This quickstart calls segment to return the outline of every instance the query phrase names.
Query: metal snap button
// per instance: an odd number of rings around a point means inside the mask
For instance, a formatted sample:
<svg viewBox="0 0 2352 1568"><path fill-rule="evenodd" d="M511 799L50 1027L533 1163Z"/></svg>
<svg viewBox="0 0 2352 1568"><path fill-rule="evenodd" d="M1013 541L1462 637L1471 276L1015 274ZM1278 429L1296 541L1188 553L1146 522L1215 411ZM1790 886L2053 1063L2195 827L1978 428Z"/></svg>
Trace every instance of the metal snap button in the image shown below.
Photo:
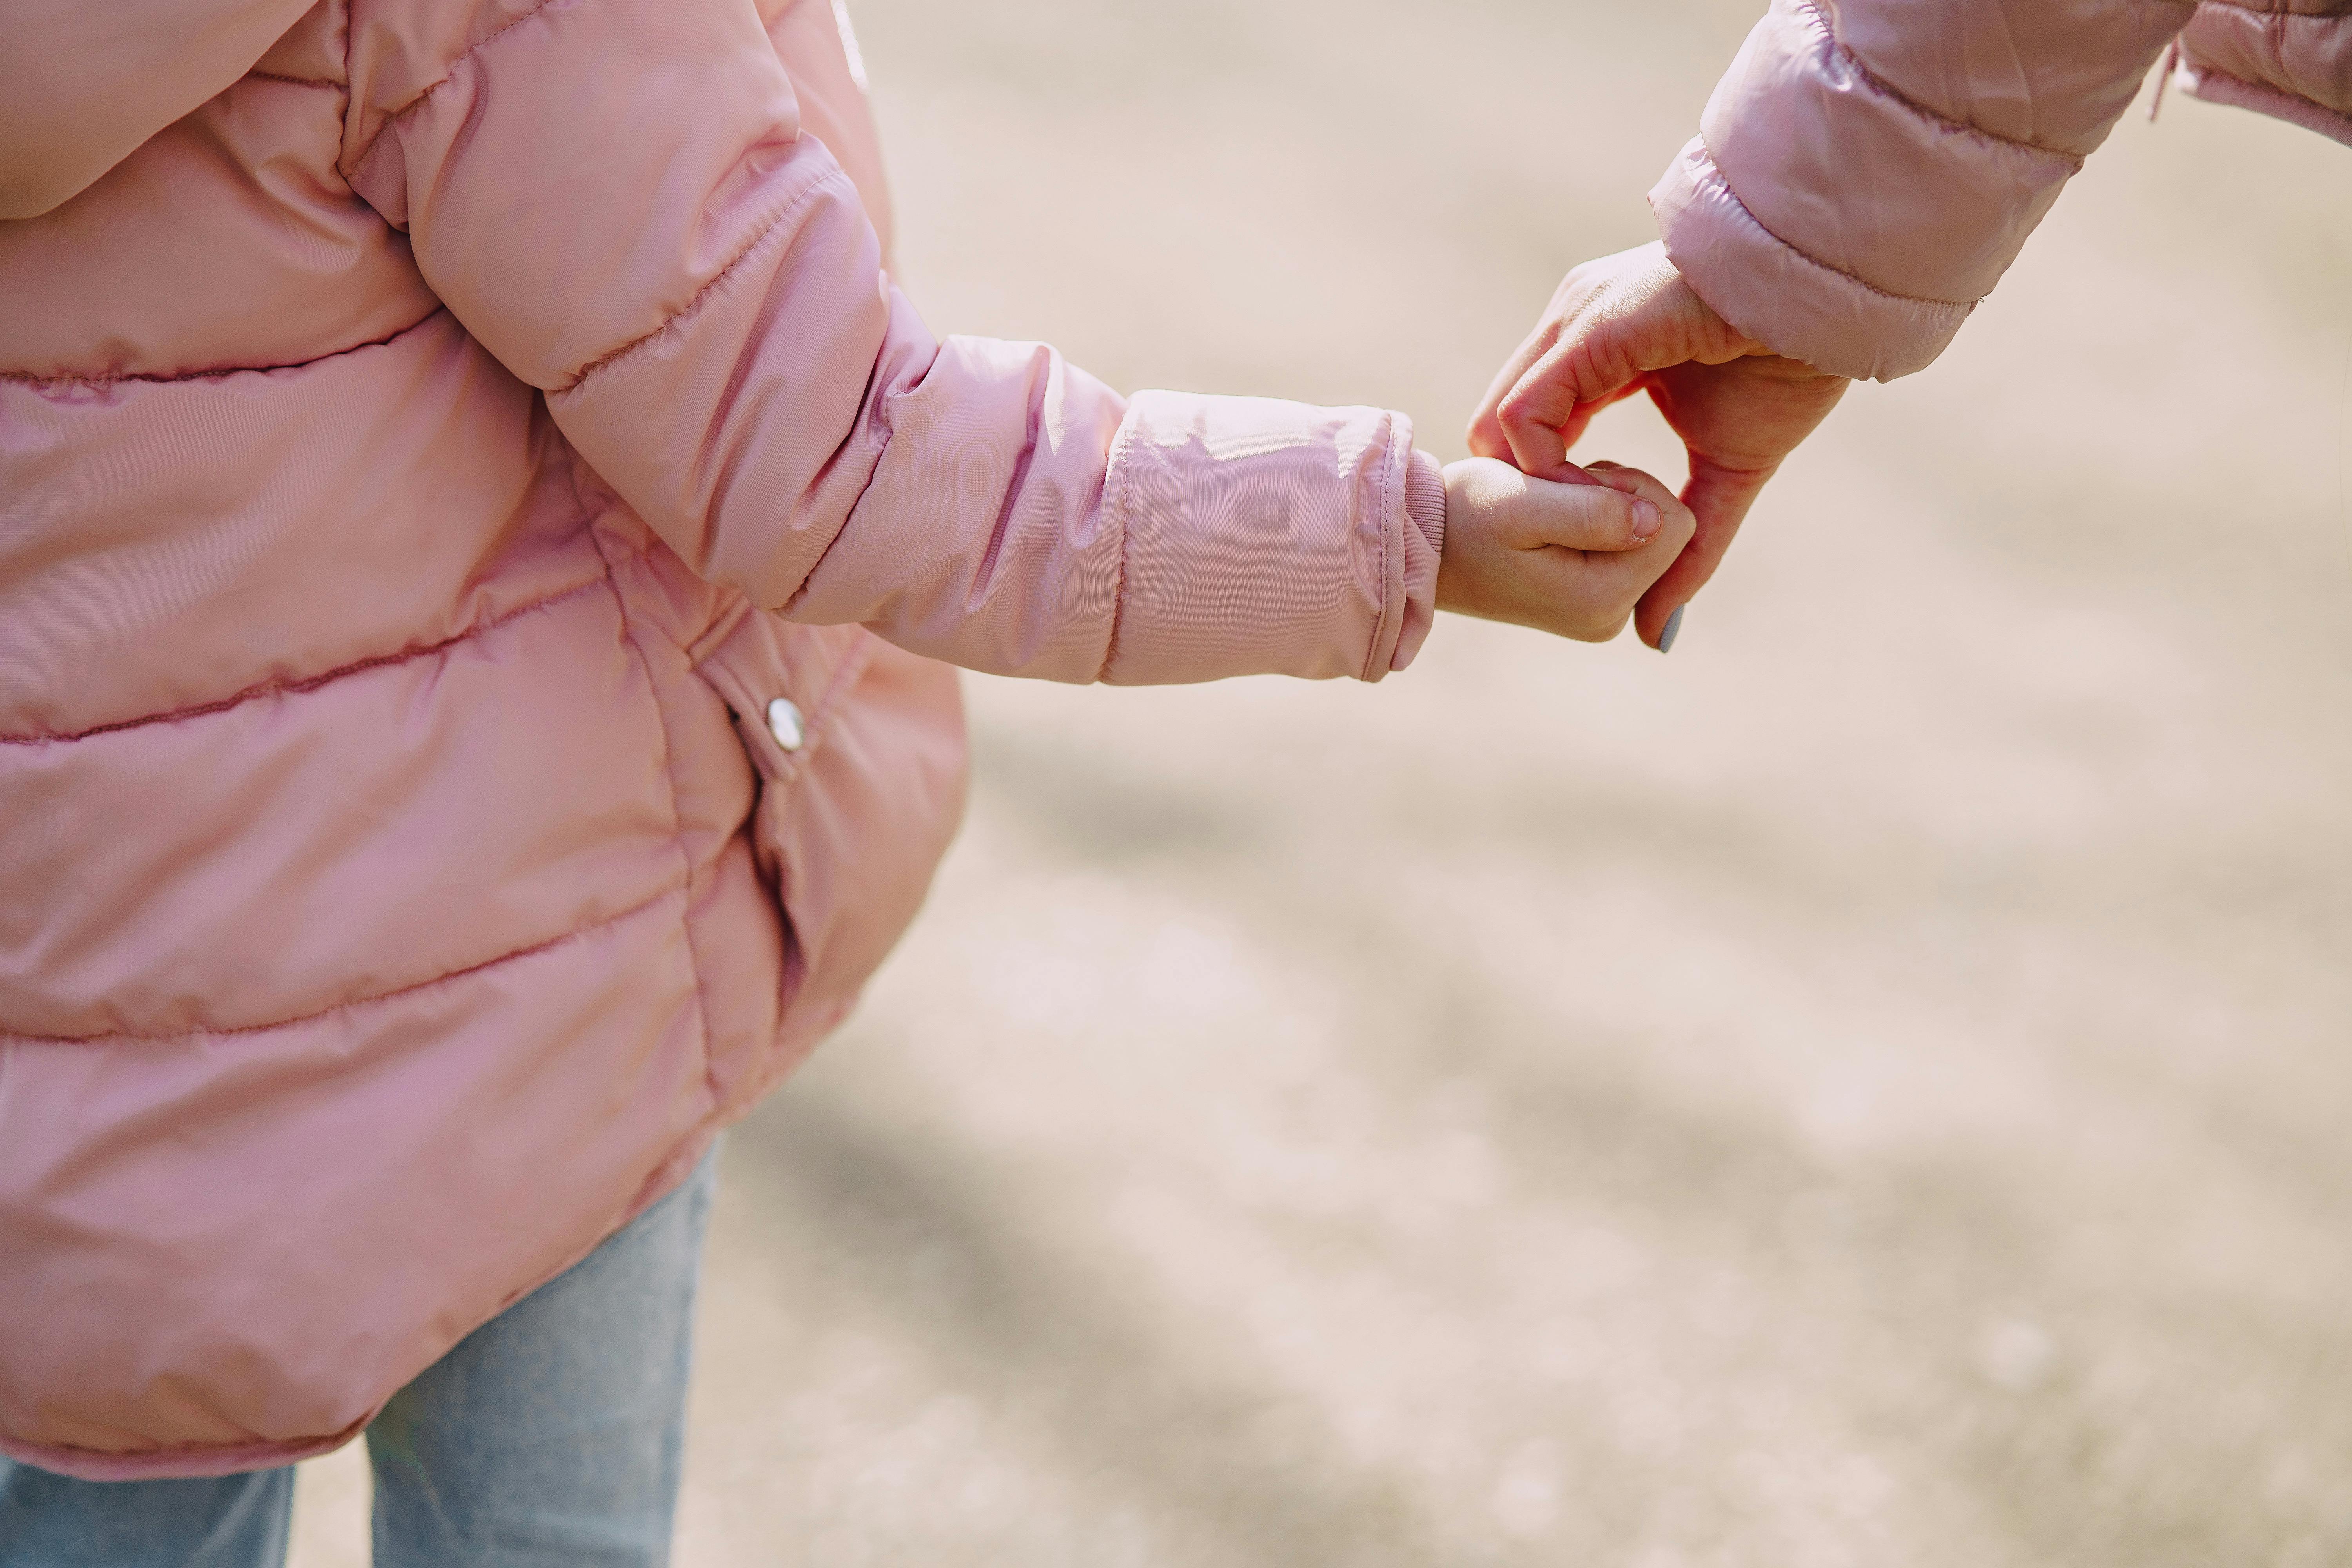
<svg viewBox="0 0 2352 1568"><path fill-rule="evenodd" d="M777 698L767 706L766 718L771 734L780 748L788 752L799 751L805 740L805 725L802 710L788 699Z"/></svg>

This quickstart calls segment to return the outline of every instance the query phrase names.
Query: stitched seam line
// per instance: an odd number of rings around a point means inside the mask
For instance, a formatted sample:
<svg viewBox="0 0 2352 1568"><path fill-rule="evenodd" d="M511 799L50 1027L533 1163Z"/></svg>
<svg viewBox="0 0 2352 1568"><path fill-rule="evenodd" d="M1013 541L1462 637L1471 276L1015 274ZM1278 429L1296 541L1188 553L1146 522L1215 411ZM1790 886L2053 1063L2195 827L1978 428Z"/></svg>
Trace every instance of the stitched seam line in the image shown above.
<svg viewBox="0 0 2352 1568"><path fill-rule="evenodd" d="M2323 22L2342 20L2352 14L2352 4L2339 3L2319 12L2289 12L2273 5L2251 4L2246 0L2195 0L2200 9L2208 7L2245 12L2270 17L2281 22Z"/></svg>
<svg viewBox="0 0 2352 1568"><path fill-rule="evenodd" d="M391 1001L556 949L625 921L685 891L682 886L669 886L639 903L603 920L572 929L549 939L425 980L291 1017L260 1024L150 1035L119 1031L83 1036L45 1036L0 1030L0 1040L21 1044L75 1046L114 1042L163 1043L196 1038L229 1037L283 1029L349 1011Z"/></svg>
<svg viewBox="0 0 2352 1568"><path fill-rule="evenodd" d="M811 732L820 735L848 696L870 662L879 639L871 632L864 632L859 641L845 653L838 662L810 721Z"/></svg>
<svg viewBox="0 0 2352 1568"><path fill-rule="evenodd" d="M349 83L320 79L307 79L278 73L257 70L248 71L246 79L273 81L290 85L339 91L348 91Z"/></svg>
<svg viewBox="0 0 2352 1568"><path fill-rule="evenodd" d="M635 554L605 560L604 584L612 593L620 618L622 637L643 671L654 730L661 743L661 773L668 791L672 819L671 840L680 864L686 897L678 916L679 937L692 972L698 1024L701 1034L705 1066L704 1083L713 1110L720 1102L709 1005L705 994L705 973L694 940L690 916L694 901L696 878L693 858L687 850L676 771L677 753L669 731L670 717L661 699L643 642L615 576L615 566L634 559ZM577 464L567 463L567 472L575 503L583 517L587 515L586 502L580 490ZM604 558L604 541L591 523L591 542Z"/></svg>
<svg viewBox="0 0 2352 1568"><path fill-rule="evenodd" d="M591 374L608 365L656 337L699 307L705 297L723 283L800 209L828 185L847 184L846 175L837 168L812 182L748 242L678 310L664 319L654 329L583 364L551 392L558 396L576 389Z"/></svg>
<svg viewBox="0 0 2352 1568"><path fill-rule="evenodd" d="M1380 606L1375 616L1370 643L1358 679L1370 682L1375 677L1377 657L1383 634L1391 617L1391 588L1389 567L1391 487L1394 476L1397 444L1396 416L1392 410L1385 417L1388 429L1381 479L1379 522L1380 553ZM1402 621L1402 606L1397 607L1397 618Z"/></svg>
<svg viewBox="0 0 2352 1568"><path fill-rule="evenodd" d="M1817 0L1796 0L1800 7L1810 16L1826 39L1832 54L1849 67L1870 89L1918 117L1949 130L1996 143L2059 159L2067 164L2071 173L2079 172L2085 161L2083 155L2037 142L2002 135L1969 121L1958 120L1921 103L1874 71L1851 47L1838 37L1834 26Z"/></svg>
<svg viewBox="0 0 2352 1568"><path fill-rule="evenodd" d="M163 1459L199 1455L221 1460L277 1458L284 1463L284 1456L348 1440L361 1432L373 1415L361 1418L339 1433L259 1443L215 1444L198 1441L160 1445L131 1450L104 1449L66 1442L16 1440L24 1450L92 1457L106 1459L135 1460Z"/></svg>
<svg viewBox="0 0 2352 1568"><path fill-rule="evenodd" d="M434 644L360 660L315 676L291 680L268 680L215 701L66 732L0 736L0 745L37 746L71 742L99 735L210 715L271 696L305 693L345 678L374 668L435 657L529 615L538 613L589 593L606 583L609 576L601 576L523 605Z"/></svg>
<svg viewBox="0 0 2352 1568"><path fill-rule="evenodd" d="M754 608L749 596L736 590L731 600L716 613L709 623L683 651L689 668L698 672Z"/></svg>
<svg viewBox="0 0 2352 1568"><path fill-rule="evenodd" d="M356 344L304 361L269 366L238 366L170 374L117 373L86 375L71 374L46 375L27 371L0 371L0 381L39 386L65 384L104 386L128 382L167 384L218 379L233 375L300 369L369 349L383 347L428 324L435 317L446 313L446 306L437 306L426 315L381 339Z"/></svg>
<svg viewBox="0 0 2352 1568"><path fill-rule="evenodd" d="M2195 90L2213 101L2275 116L2284 121L2352 144L2352 116L2273 84L2252 80L2210 66L2195 65L2188 68L2193 75ZM2219 96L2206 93L2210 83L2224 84ZM2326 121L2319 126L2307 123L2310 119Z"/></svg>
<svg viewBox="0 0 2352 1568"><path fill-rule="evenodd" d="M1906 306L1927 306L1964 311L1972 310L1976 301L1953 300L1936 297L1906 295L1880 287L1843 268L1837 267L1787 241L1762 223L1738 195L1710 155L1711 184L1746 221L1770 241L1811 266L1837 277L1874 295Z"/></svg>
<svg viewBox="0 0 2352 1568"><path fill-rule="evenodd" d="M1127 592L1129 542L1132 531L1129 475L1131 468L1133 440L1131 428L1123 428L1114 445L1111 460L1118 472L1119 483L1118 510L1120 530L1119 560L1110 628L1104 658L1094 679L1097 682L1106 680L1116 659Z"/></svg>
<svg viewBox="0 0 2352 1568"><path fill-rule="evenodd" d="M390 113L352 163L349 178L354 179L372 155L385 133L402 120L413 114L429 96L453 79L458 67L475 54L534 17L555 0L540 0L530 9L469 47L449 61L443 76L419 91L415 98Z"/></svg>

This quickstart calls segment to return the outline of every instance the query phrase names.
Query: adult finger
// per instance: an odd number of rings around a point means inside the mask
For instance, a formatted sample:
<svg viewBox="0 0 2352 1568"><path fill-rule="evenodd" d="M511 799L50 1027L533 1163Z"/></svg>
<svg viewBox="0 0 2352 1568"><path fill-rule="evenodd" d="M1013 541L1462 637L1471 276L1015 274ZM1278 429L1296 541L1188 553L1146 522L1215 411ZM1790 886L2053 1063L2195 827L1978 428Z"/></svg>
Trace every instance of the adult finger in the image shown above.
<svg viewBox="0 0 2352 1568"><path fill-rule="evenodd" d="M1710 580L1759 495L1775 469L1736 469L1694 456L1691 477L1683 494L1696 523L1693 538L1657 582L1643 594L1635 612L1636 633L1644 643L1656 648L1667 621Z"/></svg>
<svg viewBox="0 0 2352 1568"><path fill-rule="evenodd" d="M1474 455L1505 460L1510 458L1510 447L1500 419L1500 405L1526 374L1550 348L1559 335L1559 319L1549 315L1519 346L1499 370L1475 412L1467 433L1468 447Z"/></svg>
<svg viewBox="0 0 2352 1568"><path fill-rule="evenodd" d="M1597 410L1640 390L1645 368L1622 341L1624 334L1607 322L1569 321L1559 340L1522 374L1497 406L1497 418L1513 459L1525 473L1554 478L1566 462L1566 455Z"/></svg>
<svg viewBox="0 0 2352 1568"><path fill-rule="evenodd" d="M1565 430L1574 416L1578 401L1576 386L1554 367L1556 350L1530 368L1501 400L1496 414L1509 458L1523 473L1547 479L1564 479L1569 444Z"/></svg>
<svg viewBox="0 0 2352 1568"><path fill-rule="evenodd" d="M1580 356L1569 335L1585 330L1577 322L1553 317L1527 340L1494 379L1468 429L1468 443L1475 455L1512 461L1528 472L1544 472L1526 463L1548 458L1555 441L1562 454L1575 445L1597 411L1643 391L1645 381L1638 371L1627 371L1620 380L1605 385L1591 374L1590 354ZM1516 434L1506 419L1506 406L1526 410L1516 416L1521 426ZM1585 368L1576 368L1580 356Z"/></svg>

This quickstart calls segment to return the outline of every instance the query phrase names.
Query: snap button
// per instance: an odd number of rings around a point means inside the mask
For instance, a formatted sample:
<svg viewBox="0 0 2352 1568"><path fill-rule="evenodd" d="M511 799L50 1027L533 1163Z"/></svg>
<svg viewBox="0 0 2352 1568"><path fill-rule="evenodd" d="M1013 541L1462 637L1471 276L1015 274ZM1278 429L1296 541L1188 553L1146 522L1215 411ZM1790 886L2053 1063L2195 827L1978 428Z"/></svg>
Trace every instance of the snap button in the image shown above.
<svg viewBox="0 0 2352 1568"><path fill-rule="evenodd" d="M798 751L805 741L805 727L803 714L796 705L786 698L777 698L769 704L766 712L767 723L772 737L780 748L789 752Z"/></svg>

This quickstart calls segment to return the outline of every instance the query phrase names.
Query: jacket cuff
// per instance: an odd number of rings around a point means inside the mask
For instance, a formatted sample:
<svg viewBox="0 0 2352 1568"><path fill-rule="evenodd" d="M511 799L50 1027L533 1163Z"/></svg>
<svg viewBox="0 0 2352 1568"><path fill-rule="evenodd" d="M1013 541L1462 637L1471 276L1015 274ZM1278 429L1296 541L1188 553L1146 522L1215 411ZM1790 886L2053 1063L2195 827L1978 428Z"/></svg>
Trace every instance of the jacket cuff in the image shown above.
<svg viewBox="0 0 2352 1568"><path fill-rule="evenodd" d="M1101 493L1105 528L1085 531L1113 542L1119 554L1099 678L1112 684L1170 684L1261 673L1379 680L1411 653L1433 610L1437 555L1407 510L1412 450L1411 422L1401 414L1367 406L1326 408L1271 399L1213 396L1159 390L1136 394L1108 439Z"/></svg>
<svg viewBox="0 0 2352 1568"><path fill-rule="evenodd" d="M2201 5L2179 38L2182 57L2174 79L2185 91L2201 100L2261 112L2352 146L2352 117L2315 101L2302 91L2283 59L2276 29L2287 24L2323 25L2322 17L2313 15L2286 15ZM2341 28L2341 21L2324 24Z"/></svg>
<svg viewBox="0 0 2352 1568"><path fill-rule="evenodd" d="M1443 467L1433 456L1415 447L1409 454L1404 499L1408 524L1402 531L1404 546L1403 580L1404 608L1398 640L1386 669L1392 672L1405 668L1416 656L1433 622L1436 584L1444 542L1446 495Z"/></svg>
<svg viewBox="0 0 2352 1568"><path fill-rule="evenodd" d="M1418 447L1411 452L1407 479L1405 502L1410 520L1433 552L1443 556L1446 512L1446 493L1443 468L1437 458Z"/></svg>
<svg viewBox="0 0 2352 1568"><path fill-rule="evenodd" d="M1888 380L1923 369L1943 352L1974 305L1893 294L1807 256L1767 230L1733 192L1701 138L1691 141L1649 195L1668 256L1698 295L1727 322L1778 353L1853 379Z"/></svg>

